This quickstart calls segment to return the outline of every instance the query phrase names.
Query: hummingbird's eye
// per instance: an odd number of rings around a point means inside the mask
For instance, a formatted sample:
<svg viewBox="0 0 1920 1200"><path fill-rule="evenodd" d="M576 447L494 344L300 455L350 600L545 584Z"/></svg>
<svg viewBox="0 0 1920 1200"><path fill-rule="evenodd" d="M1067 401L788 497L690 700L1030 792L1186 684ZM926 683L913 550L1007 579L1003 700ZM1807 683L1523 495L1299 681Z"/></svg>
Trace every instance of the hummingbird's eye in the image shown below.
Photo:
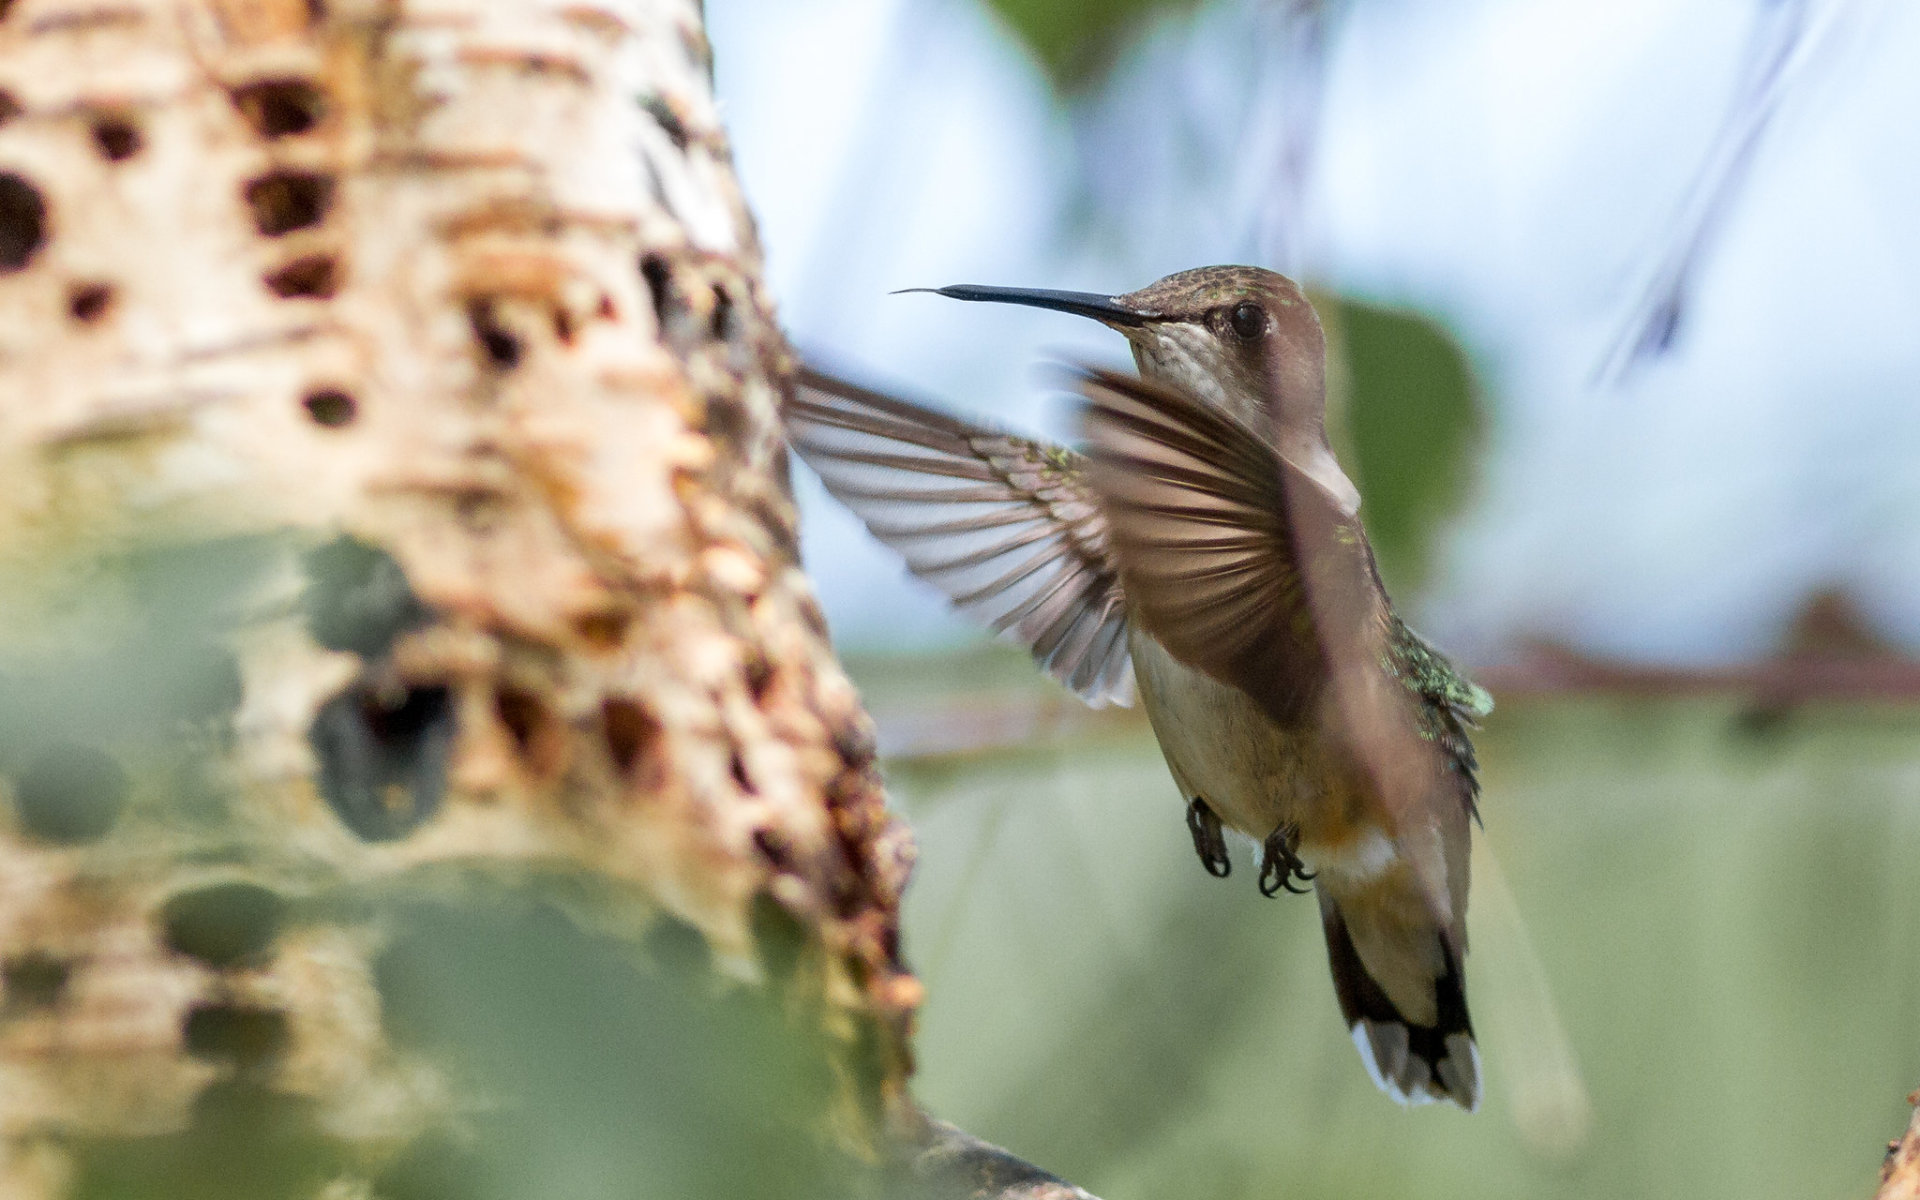
<svg viewBox="0 0 1920 1200"><path fill-rule="evenodd" d="M1243 340L1252 341L1264 332L1266 324L1265 315L1260 306L1251 302L1243 302L1233 308L1229 316L1229 323L1235 334Z"/></svg>

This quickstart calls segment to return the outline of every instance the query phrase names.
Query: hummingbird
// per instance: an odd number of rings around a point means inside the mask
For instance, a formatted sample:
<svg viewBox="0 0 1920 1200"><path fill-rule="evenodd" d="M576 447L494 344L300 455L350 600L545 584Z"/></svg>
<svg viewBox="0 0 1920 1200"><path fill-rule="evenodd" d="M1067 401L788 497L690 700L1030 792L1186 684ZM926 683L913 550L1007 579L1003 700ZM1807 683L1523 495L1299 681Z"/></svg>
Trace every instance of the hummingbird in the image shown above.
<svg viewBox="0 0 1920 1200"><path fill-rule="evenodd" d="M1020 437L802 367L785 412L788 441L838 499L959 608L1026 647L1041 667L1092 705L1141 701L1182 799L1195 851L1210 875L1230 875L1229 835L1254 844L1261 893L1316 893L1338 1005L1373 1081L1401 1103L1450 1101L1470 1111L1479 1104L1480 1066L1464 991L1470 826L1478 820L1476 762L1468 731L1491 710L1491 698L1401 620L1387 597L1359 517L1360 497L1326 439L1325 335L1311 303L1292 279L1258 267L1224 266L1184 271L1123 295L965 285L920 290L963 301L1024 305L1095 319L1128 339L1139 375L1087 367L1074 374L1081 450Z"/></svg>

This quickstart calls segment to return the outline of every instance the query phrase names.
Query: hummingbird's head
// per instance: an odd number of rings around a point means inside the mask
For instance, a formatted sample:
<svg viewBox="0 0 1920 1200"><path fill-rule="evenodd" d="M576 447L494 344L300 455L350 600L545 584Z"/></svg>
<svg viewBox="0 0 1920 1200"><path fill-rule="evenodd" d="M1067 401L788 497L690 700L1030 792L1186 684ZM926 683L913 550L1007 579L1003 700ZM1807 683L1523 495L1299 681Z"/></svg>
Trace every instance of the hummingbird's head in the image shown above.
<svg viewBox="0 0 1920 1200"><path fill-rule="evenodd" d="M1233 414L1268 437L1287 459L1328 489L1349 512L1357 509L1360 495L1334 459L1325 434L1325 343L1319 319L1298 285L1283 275L1255 266L1217 266L1178 272L1134 292L1118 295L964 285L925 290L956 299L1026 305L1091 317L1127 337L1142 375L1180 388Z"/></svg>
<svg viewBox="0 0 1920 1200"><path fill-rule="evenodd" d="M1136 291L1118 295L960 285L930 290L955 299L1019 304L1068 312L1099 320L1128 338L1143 376L1168 382L1231 411L1258 429L1274 427L1319 435L1324 423L1324 342L1319 320L1299 287L1285 276L1254 266L1217 266L1178 272Z"/></svg>

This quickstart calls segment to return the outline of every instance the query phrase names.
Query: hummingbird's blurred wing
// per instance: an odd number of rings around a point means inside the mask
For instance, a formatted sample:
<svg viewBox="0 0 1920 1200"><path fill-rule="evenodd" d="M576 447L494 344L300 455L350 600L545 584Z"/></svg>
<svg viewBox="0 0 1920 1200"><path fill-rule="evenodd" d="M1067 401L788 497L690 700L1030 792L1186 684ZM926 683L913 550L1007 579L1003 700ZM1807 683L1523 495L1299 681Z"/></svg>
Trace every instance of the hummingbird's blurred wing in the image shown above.
<svg viewBox="0 0 1920 1200"><path fill-rule="evenodd" d="M1059 447L986 428L804 368L784 413L790 446L817 472L829 491L857 514L875 536L902 554L913 573L938 587L963 611L1022 644L1048 673L1093 705L1132 703L1133 680L1123 599L1108 544L1107 524L1088 489L1081 456Z"/></svg>
<svg viewBox="0 0 1920 1200"><path fill-rule="evenodd" d="M1341 649L1354 645L1374 646L1387 627L1388 612L1357 517L1327 489L1284 459L1270 441L1228 412L1177 388L1113 372L1089 370L1081 378L1090 480L1109 523L1113 554L1137 621L1177 658L1245 692L1283 724L1297 723L1321 700Z"/></svg>

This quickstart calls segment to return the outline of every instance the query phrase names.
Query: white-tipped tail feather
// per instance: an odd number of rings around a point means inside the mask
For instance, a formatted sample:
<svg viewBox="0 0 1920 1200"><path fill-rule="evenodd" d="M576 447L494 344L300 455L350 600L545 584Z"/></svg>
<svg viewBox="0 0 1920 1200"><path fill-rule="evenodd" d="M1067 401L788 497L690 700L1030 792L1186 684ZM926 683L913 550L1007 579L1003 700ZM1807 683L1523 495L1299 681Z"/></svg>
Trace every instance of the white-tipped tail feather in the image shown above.
<svg viewBox="0 0 1920 1200"><path fill-rule="evenodd" d="M1437 973L1427 975L1428 996L1421 998L1427 1022L1411 1021L1367 968L1337 902L1322 887L1320 899L1334 987L1353 1040L1372 1079L1383 1092L1403 1104L1416 1105L1444 1099L1472 1112L1480 1101L1480 1062L1467 1012L1459 955L1434 933L1440 965Z"/></svg>
<svg viewBox="0 0 1920 1200"><path fill-rule="evenodd" d="M1402 1105L1417 1106L1443 1099L1457 1104L1471 1112L1476 1110L1480 1099L1480 1062L1477 1046L1470 1034L1456 1033L1443 1039L1445 1054L1436 1067L1410 1053L1410 1029L1398 1022L1379 1023L1363 1019L1353 1024L1349 1032L1370 1077L1380 1090Z"/></svg>

